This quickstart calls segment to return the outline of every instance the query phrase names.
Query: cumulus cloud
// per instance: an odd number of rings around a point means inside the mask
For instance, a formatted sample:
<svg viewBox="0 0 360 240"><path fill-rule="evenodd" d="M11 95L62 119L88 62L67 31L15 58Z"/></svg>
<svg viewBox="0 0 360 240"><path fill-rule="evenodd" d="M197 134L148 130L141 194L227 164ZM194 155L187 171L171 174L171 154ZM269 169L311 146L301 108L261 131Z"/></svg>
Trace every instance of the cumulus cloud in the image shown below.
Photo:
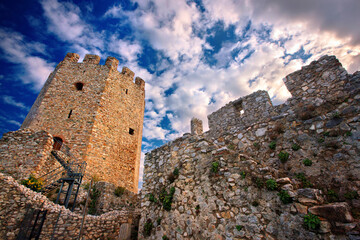
<svg viewBox="0 0 360 240"><path fill-rule="evenodd" d="M82 19L82 13L80 8L76 5L70 2L60 2L56 0L40 0L40 3L43 9L48 31L52 33L56 36L61 40L71 45L80 55L80 56L84 56L86 53L90 53L100 55L102 51L98 50L104 48L104 37L101 32L96 32L91 24L89 24Z"/></svg>
<svg viewBox="0 0 360 240"><path fill-rule="evenodd" d="M147 1L137 0L138 8L134 11L125 11L120 5L114 6L107 11L105 16L127 21L134 26L137 36L148 41L154 49L161 51L175 63L162 68L166 70L159 76L151 76L146 87L147 111L143 135L148 139L169 139L189 130L189 122L193 115L203 120L207 130L207 115L234 99L260 89L268 91L275 105L284 102L290 95L283 83L282 78L309 62L325 54L336 54L347 68L355 69L359 64L359 48L349 47L351 43L356 43L358 29L348 30L348 20L340 19L335 25L331 25L329 20L334 10L339 15L346 15L346 9L337 7L344 3L319 1L315 3L311 1L263 1L259 2L227 0L220 5L216 0L203 0L204 13L193 3L183 1L165 2L161 0ZM224 29L231 25L236 27L236 33L240 40L233 42L224 42L219 50L212 56L216 61L215 66L209 66L204 57L204 49L213 49L205 39L212 34L209 30L219 21L224 22ZM170 121L170 131L160 125L165 117ZM301 51L308 55L306 62L297 54ZM166 90L176 85L171 95L165 95ZM206 34L201 35L194 34L196 29ZM347 1L344 6L349 6L353 1ZM250 21L250 29L245 30Z"/></svg>
<svg viewBox="0 0 360 240"><path fill-rule="evenodd" d="M54 67L54 63L48 63L45 59L35 55L44 54L44 45L40 43L36 42L31 42L27 41L23 35L19 33L12 31L8 29L0 29L0 48L3 53L2 57L8 61L15 64L19 65L21 70L17 75L25 84L31 84L36 91L40 90L46 80L47 76L50 74Z"/></svg>
<svg viewBox="0 0 360 240"><path fill-rule="evenodd" d="M109 50L113 52L118 54L124 58L126 62L132 62L136 60L137 60L137 55L141 53L141 46L137 43L131 43L130 41L122 40L124 39L119 39L115 36L113 36L110 41L110 43Z"/></svg>

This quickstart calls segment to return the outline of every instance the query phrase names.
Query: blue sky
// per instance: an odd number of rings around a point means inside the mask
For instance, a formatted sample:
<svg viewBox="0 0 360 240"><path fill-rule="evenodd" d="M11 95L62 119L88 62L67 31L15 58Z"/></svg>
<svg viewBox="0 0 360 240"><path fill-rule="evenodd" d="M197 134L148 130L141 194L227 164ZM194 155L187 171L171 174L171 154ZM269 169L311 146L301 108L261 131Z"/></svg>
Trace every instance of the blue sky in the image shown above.
<svg viewBox="0 0 360 240"><path fill-rule="evenodd" d="M201 118L207 131L207 115L216 110L230 101L260 89L267 90L275 104L280 104L290 96L282 81L283 77L325 54L336 55L350 73L360 69L360 0L302 0L259 0L255 1L243 0L184 0L72 1L49 0L29 1L13 1L6 0L0 2L0 133L17 130L28 112L48 75L67 52L79 53L82 59L86 53L101 55L102 65L107 56L114 56L120 60L119 69L123 66L127 66L146 81L146 106L143 137L143 153L152 149L189 131L189 122L192 117Z"/></svg>

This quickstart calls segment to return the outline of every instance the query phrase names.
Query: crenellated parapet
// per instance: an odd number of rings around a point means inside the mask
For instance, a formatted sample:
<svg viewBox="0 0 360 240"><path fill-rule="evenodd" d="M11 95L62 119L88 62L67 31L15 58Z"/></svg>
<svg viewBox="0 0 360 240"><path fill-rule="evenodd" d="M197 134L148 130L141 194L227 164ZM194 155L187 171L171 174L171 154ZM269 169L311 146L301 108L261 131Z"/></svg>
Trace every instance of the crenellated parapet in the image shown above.
<svg viewBox="0 0 360 240"><path fill-rule="evenodd" d="M76 157L87 162L88 179L95 175L118 186L122 186L133 192L137 192L139 173L143 119L145 104L145 81L138 77L134 79L135 75L129 68L123 67L120 73L118 70L119 60L113 57L107 57L104 66L100 64L100 56L90 54L86 54L82 62L79 62L79 55L75 53L68 53L48 78L44 86L23 123L21 129L28 128L38 131L44 130L76 150Z"/></svg>
<svg viewBox="0 0 360 240"><path fill-rule="evenodd" d="M97 67L100 69L104 69L104 67L109 70L109 74L122 74L126 78L127 82L132 82L141 89L145 91L145 81L138 77L137 76L134 80L135 74L133 71L128 68L124 66L120 72L117 70L119 65L119 60L114 57L109 56L106 60L104 66L99 64L101 59L100 56L91 54L86 54L82 62L78 62L80 57L77 53L67 53L62 62L58 65L57 69L66 67L64 65L70 64L71 65L75 64L79 66L86 71L86 67L92 68Z"/></svg>

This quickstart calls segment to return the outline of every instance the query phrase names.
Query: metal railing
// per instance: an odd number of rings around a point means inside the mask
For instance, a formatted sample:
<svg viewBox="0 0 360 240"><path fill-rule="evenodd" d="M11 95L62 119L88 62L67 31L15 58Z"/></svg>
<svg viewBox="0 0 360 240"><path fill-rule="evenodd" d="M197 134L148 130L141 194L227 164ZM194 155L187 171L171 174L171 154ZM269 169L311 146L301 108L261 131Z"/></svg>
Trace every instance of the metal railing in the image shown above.
<svg viewBox="0 0 360 240"><path fill-rule="evenodd" d="M53 141L57 142L59 149L55 150L55 149L51 151L51 156L55 158L61 165L40 177L43 181L43 185L42 192L48 192L57 187L63 179L71 179L75 180L80 181L84 175L87 163L84 161L80 161L71 153L70 148L60 141L56 139Z"/></svg>

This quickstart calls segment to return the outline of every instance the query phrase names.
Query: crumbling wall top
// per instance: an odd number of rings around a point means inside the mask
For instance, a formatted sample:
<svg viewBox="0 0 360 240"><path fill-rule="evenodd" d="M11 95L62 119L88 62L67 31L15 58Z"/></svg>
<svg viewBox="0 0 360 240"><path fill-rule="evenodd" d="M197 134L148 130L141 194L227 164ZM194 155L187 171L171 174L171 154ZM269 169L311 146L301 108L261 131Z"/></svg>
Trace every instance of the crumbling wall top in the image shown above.
<svg viewBox="0 0 360 240"><path fill-rule="evenodd" d="M227 104L223 107L209 115L208 118L210 135L216 135L221 133L225 131L240 129L242 129L255 123L264 121L269 118L273 108L270 98L267 91L260 90L249 95L240 98Z"/></svg>
<svg viewBox="0 0 360 240"><path fill-rule="evenodd" d="M301 69L286 76L283 80L287 88L294 98L296 98L302 101L307 100L313 100L308 98L314 97L321 98L326 98L326 96L333 93L341 85L343 85L343 80L346 79L347 71L343 68L341 64L335 56L331 56L325 55L318 60L312 62L308 65L301 68Z"/></svg>

